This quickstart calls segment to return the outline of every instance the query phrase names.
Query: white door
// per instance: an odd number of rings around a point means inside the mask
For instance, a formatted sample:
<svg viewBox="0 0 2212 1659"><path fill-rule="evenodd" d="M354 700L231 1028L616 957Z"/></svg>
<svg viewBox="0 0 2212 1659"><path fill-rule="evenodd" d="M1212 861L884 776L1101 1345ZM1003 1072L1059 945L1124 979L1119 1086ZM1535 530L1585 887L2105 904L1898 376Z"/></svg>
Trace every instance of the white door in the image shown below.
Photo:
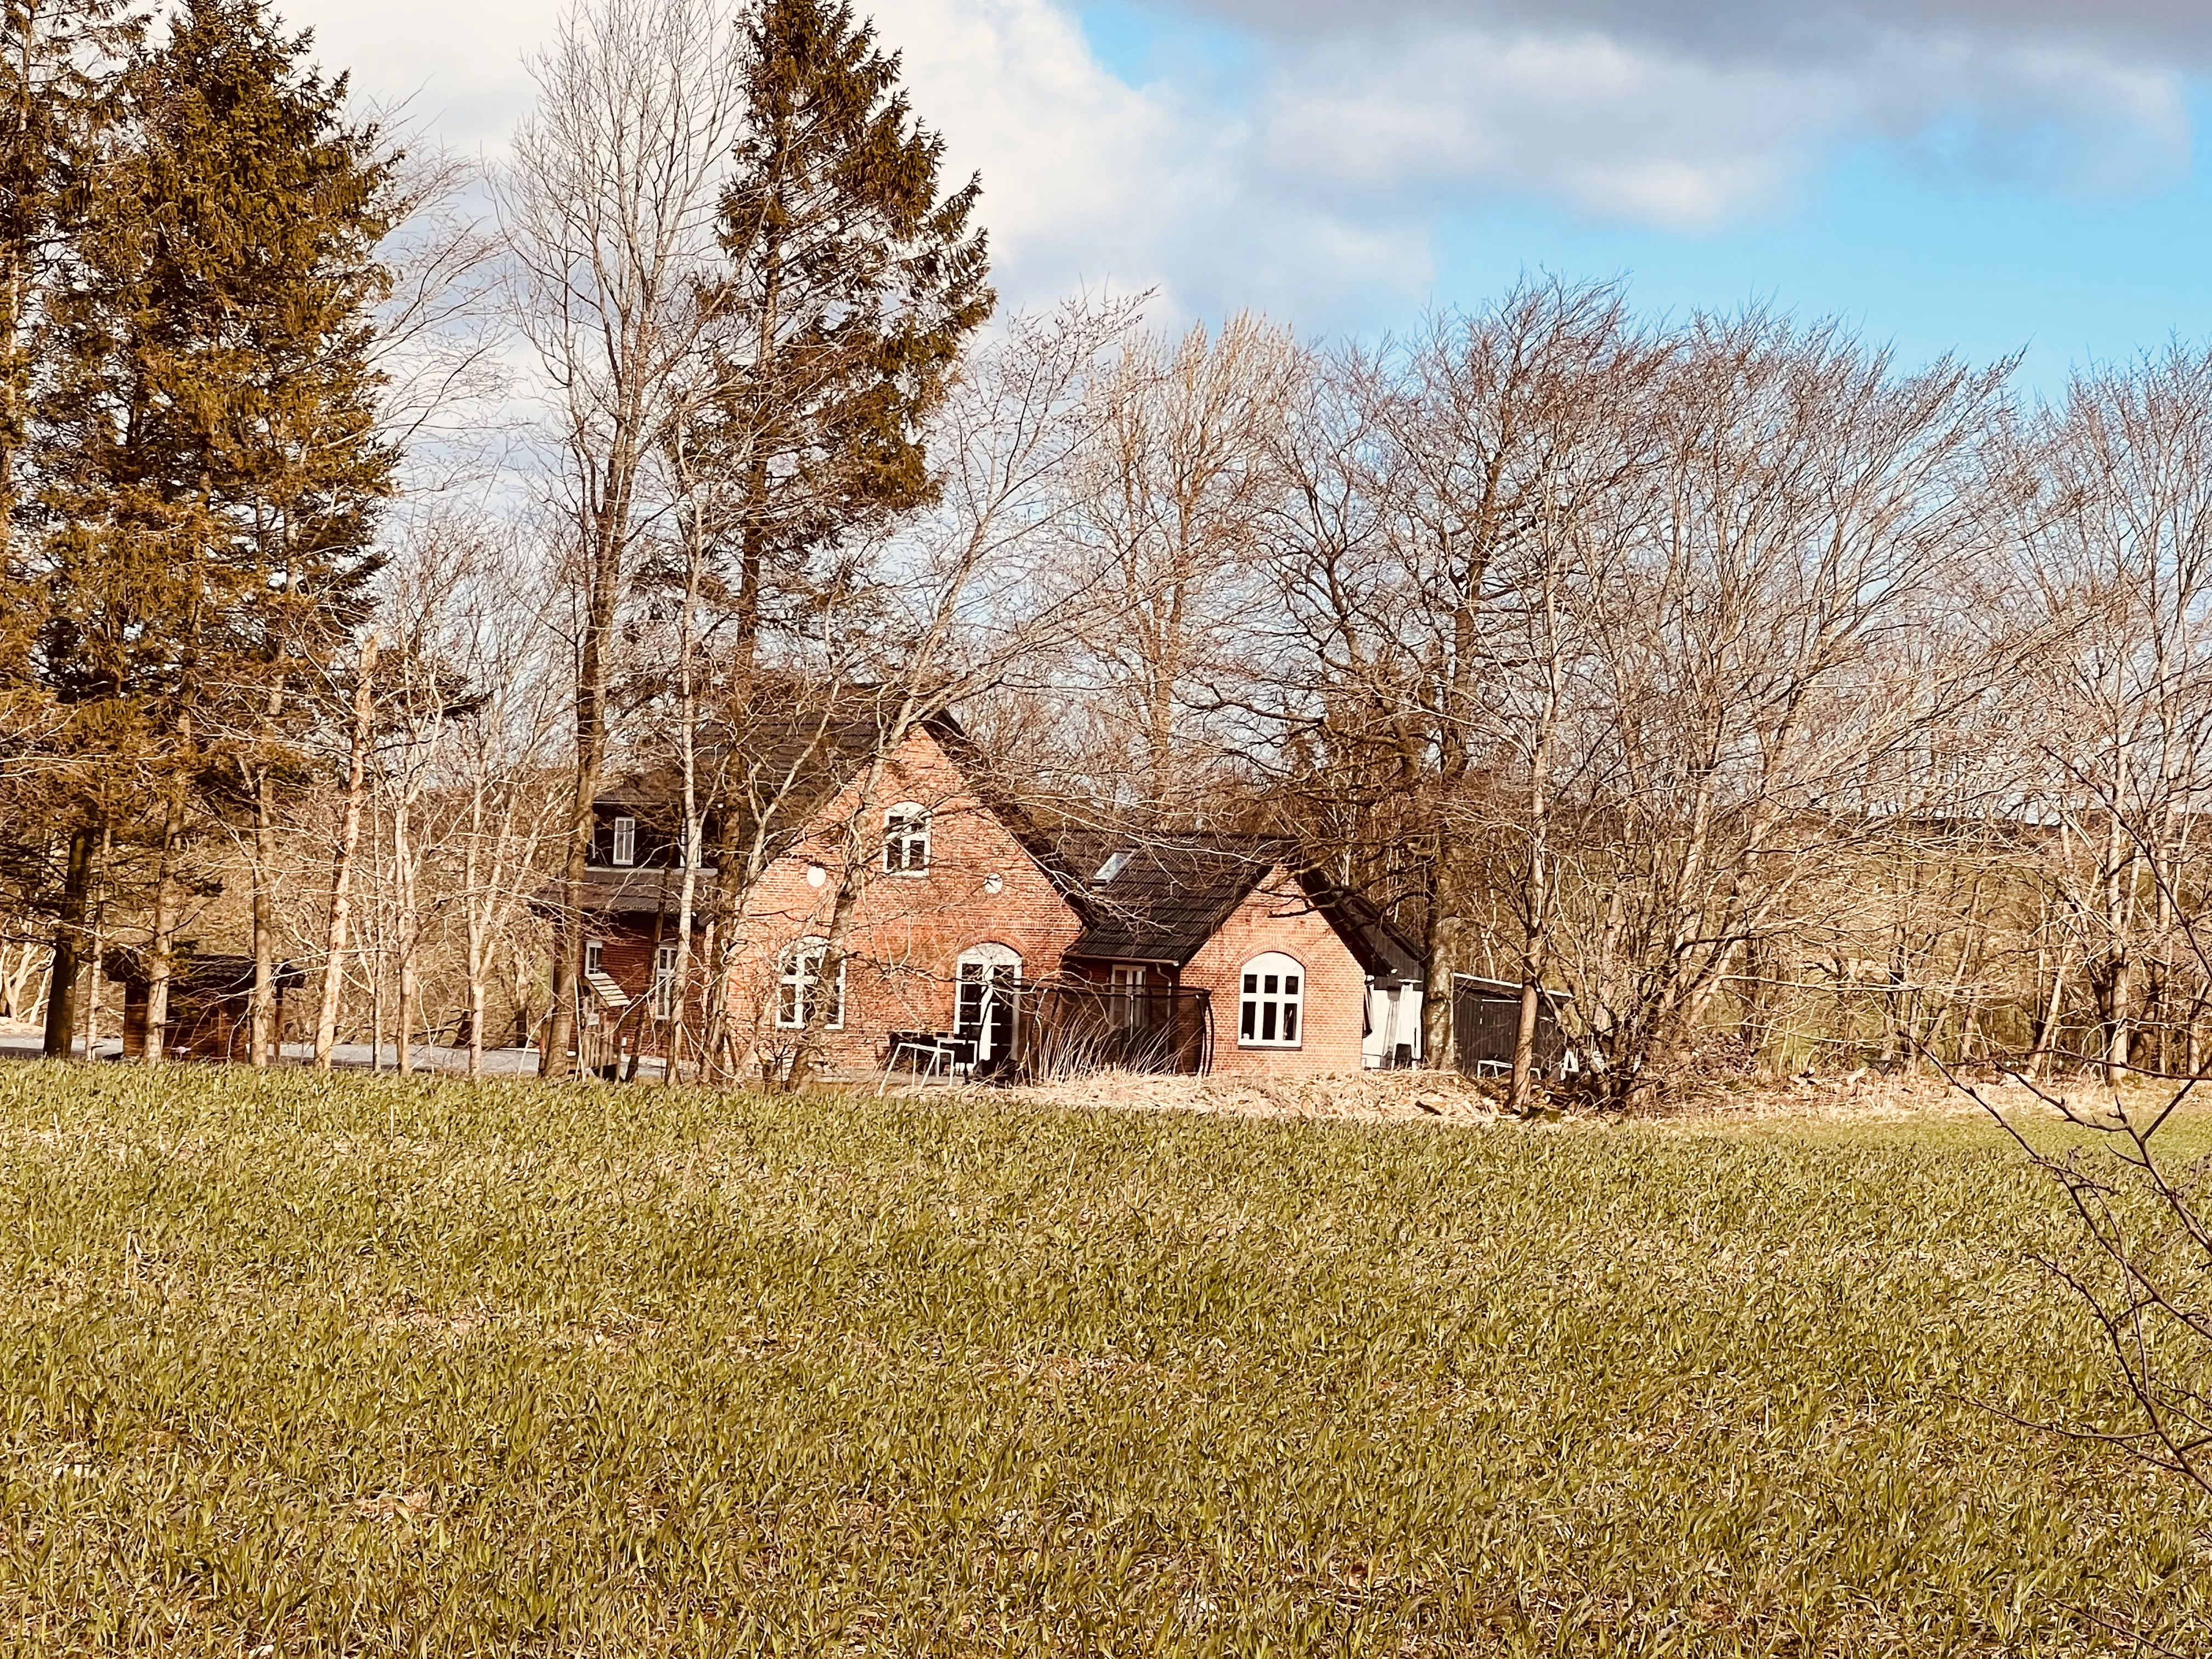
<svg viewBox="0 0 2212 1659"><path fill-rule="evenodd" d="M1016 1041L1021 959L1010 947L994 943L974 946L958 957L957 981L956 1036L975 1042L975 1059L979 1069L1010 1058Z"/></svg>

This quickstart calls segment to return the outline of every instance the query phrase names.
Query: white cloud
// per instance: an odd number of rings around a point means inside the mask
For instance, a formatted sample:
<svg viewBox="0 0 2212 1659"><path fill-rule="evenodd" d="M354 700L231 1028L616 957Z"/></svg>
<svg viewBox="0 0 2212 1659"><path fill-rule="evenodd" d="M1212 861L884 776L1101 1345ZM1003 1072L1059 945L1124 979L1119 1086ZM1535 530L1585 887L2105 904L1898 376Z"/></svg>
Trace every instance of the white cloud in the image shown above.
<svg viewBox="0 0 2212 1659"><path fill-rule="evenodd" d="M1101 66L1070 9L1050 0L879 0L876 19L884 40L902 51L915 108L945 136L951 172L981 171L1001 290L1015 304L1048 303L1079 283L1161 289L1166 312L1188 315L1242 305L1342 307L1356 295L1386 287L1398 298L1426 288L1426 240L1417 228L1340 213L1262 165L1259 140L1237 110L1182 95L1167 85L1133 88Z"/></svg>
<svg viewBox="0 0 2212 1659"><path fill-rule="evenodd" d="M531 86L522 57L550 38L561 7L551 0L276 0L289 26L313 29L315 56L328 70L350 70L356 91L374 105L404 101L409 117L424 123L447 145L466 152L499 147L531 98Z"/></svg>
<svg viewBox="0 0 2212 1659"><path fill-rule="evenodd" d="M1206 314L1249 303L1323 327L1399 313L1430 289L1431 233L1449 214L1500 194L1556 201L1587 216L1695 231L1771 210L1844 144L1880 138L1933 175L2083 193L2135 191L2168 181L2186 165L2190 133L2179 64L2212 35L2201 0L1386 0L1353 9L1337 0L1181 0L1249 27L1249 60L1238 70L1203 65L1135 88L1110 74L1089 47L1072 0L860 0L904 60L915 109L945 136L951 177L980 170L1000 288L1010 304L1045 304L1079 285L1161 289L1169 314ZM447 143L495 151L530 96L521 56L551 35L560 0L289 0L292 21L315 27L325 62L352 66L365 92L404 95Z"/></svg>
<svg viewBox="0 0 2212 1659"><path fill-rule="evenodd" d="M1267 158L1277 173L1392 212L1418 211L1479 190L1558 198L1591 215L1698 228L1772 203L1804 167L1814 136L1843 120L1848 94L1827 77L1765 70L1729 72L1633 50L1601 36L1498 38L1463 33L1423 40L1415 52L1395 41L1301 54L1276 70L1267 91Z"/></svg>

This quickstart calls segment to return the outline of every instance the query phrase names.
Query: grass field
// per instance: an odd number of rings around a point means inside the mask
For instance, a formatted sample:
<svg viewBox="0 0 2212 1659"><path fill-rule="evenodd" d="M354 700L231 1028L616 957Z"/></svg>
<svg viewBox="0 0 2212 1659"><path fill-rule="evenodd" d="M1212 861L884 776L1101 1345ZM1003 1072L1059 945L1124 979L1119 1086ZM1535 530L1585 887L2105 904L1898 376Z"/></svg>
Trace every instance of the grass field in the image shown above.
<svg viewBox="0 0 2212 1659"><path fill-rule="evenodd" d="M2077 1318L2021 1255L2058 1234L2051 1202L1993 1133L1968 1123L1427 1129L845 1099L766 1100L672 1091L21 1066L0 1068L0 1647L43 1653L1984 1654L2112 1652L2212 1652L2211 1510L2098 1449L2020 1431L1987 1407L2069 1418L2113 1409Z"/></svg>

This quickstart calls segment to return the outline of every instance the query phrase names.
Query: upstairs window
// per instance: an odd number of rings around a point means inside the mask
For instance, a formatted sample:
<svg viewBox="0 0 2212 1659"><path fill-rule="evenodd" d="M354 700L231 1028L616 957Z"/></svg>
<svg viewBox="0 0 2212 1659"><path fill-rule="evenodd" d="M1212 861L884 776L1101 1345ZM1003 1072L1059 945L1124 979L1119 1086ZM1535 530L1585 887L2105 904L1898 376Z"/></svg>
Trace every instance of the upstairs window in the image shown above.
<svg viewBox="0 0 2212 1659"><path fill-rule="evenodd" d="M891 873L918 873L927 870L930 853L930 815L927 808L914 803L902 803L890 807L885 816L884 870Z"/></svg>
<svg viewBox="0 0 2212 1659"><path fill-rule="evenodd" d="M797 941L782 954L775 1024L784 1029L801 1029L811 1023L818 1005L826 997L822 1024L829 1029L842 1029L844 1008L845 967L841 960L834 983L825 988L823 984L827 942L816 936Z"/></svg>
<svg viewBox="0 0 2212 1659"><path fill-rule="evenodd" d="M617 866L630 866L635 862L636 819L624 816L613 818L611 827L611 863Z"/></svg>
<svg viewBox="0 0 2212 1659"><path fill-rule="evenodd" d="M1242 974L1239 1010L1238 1046L1292 1048L1300 1046L1304 975L1302 965L1293 958L1279 953L1267 953L1245 963Z"/></svg>
<svg viewBox="0 0 2212 1659"><path fill-rule="evenodd" d="M582 957L582 970L586 975L596 975L604 973L604 942L597 939L588 939L584 943Z"/></svg>

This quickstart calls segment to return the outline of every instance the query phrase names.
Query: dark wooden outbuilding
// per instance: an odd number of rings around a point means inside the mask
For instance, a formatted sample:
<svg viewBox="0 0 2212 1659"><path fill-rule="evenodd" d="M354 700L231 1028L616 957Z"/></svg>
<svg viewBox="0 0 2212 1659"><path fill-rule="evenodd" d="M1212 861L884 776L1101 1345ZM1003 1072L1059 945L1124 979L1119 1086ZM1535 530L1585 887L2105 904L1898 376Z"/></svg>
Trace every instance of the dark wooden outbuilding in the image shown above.
<svg viewBox="0 0 2212 1659"><path fill-rule="evenodd" d="M256 965L251 956L202 953L181 949L173 957L167 1012L161 1041L164 1058L246 1061L251 1059L251 1000ZM125 990L124 1051L125 1058L143 1058L148 1048L149 964L143 951L111 951L102 965L110 980ZM303 985L306 973L290 963L280 963L275 974L274 1029L282 1040L287 997Z"/></svg>
<svg viewBox="0 0 2212 1659"><path fill-rule="evenodd" d="M1452 1026L1455 1068L1468 1076L1490 1075L1510 1070L1519 1024L1522 988L1519 983L1455 975ZM1535 1069L1540 1075L1556 1077L1562 1073L1570 1058L1559 1018L1562 1005L1571 999L1569 993L1546 989L1540 995L1534 1048Z"/></svg>

